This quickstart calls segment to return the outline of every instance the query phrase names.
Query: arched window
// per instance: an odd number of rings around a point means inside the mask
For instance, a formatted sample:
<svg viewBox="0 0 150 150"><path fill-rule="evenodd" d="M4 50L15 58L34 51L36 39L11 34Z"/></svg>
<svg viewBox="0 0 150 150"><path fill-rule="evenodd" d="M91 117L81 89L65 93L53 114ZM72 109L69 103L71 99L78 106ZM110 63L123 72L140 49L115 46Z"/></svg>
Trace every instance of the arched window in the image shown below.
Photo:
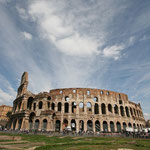
<svg viewBox="0 0 150 150"><path fill-rule="evenodd" d="M43 122L43 130L46 130L47 128L47 119L44 119Z"/></svg>
<svg viewBox="0 0 150 150"><path fill-rule="evenodd" d="M112 113L112 105L110 104L108 104L108 111Z"/></svg>
<svg viewBox="0 0 150 150"><path fill-rule="evenodd" d="M30 112L29 121L29 130L32 130L33 126L33 122L35 115L35 113L33 111L31 114Z"/></svg>
<svg viewBox="0 0 150 150"><path fill-rule="evenodd" d="M126 106L125 108L127 117L130 117L128 107Z"/></svg>
<svg viewBox="0 0 150 150"><path fill-rule="evenodd" d="M94 102L98 102L98 98L96 97L93 98Z"/></svg>
<svg viewBox="0 0 150 150"><path fill-rule="evenodd" d="M84 131L84 122L85 121L81 120L79 122L79 127L81 131Z"/></svg>
<svg viewBox="0 0 150 150"><path fill-rule="evenodd" d="M50 102L47 103L48 109L50 109Z"/></svg>
<svg viewBox="0 0 150 150"><path fill-rule="evenodd" d="M93 124L91 120L88 120L87 123L87 130L89 131L93 131Z"/></svg>
<svg viewBox="0 0 150 150"><path fill-rule="evenodd" d="M27 109L31 110L32 104L34 99L32 98L34 97L29 97L28 100L27 105Z"/></svg>
<svg viewBox="0 0 150 150"><path fill-rule="evenodd" d="M33 109L35 112L36 108L36 103L34 103L33 105Z"/></svg>
<svg viewBox="0 0 150 150"><path fill-rule="evenodd" d="M115 132L114 128L114 124L113 121L110 121L110 128L111 132Z"/></svg>
<svg viewBox="0 0 150 150"><path fill-rule="evenodd" d="M51 100L51 97L49 96L48 95L47 100Z"/></svg>
<svg viewBox="0 0 150 150"><path fill-rule="evenodd" d="M123 122L123 130L126 131L126 128L127 126L125 122Z"/></svg>
<svg viewBox="0 0 150 150"><path fill-rule="evenodd" d="M115 115L116 114L118 114L119 110L118 112L118 107L115 103L114 108Z"/></svg>
<svg viewBox="0 0 150 150"><path fill-rule="evenodd" d="M117 122L116 124L117 128L117 132L121 132L121 126L120 122Z"/></svg>
<svg viewBox="0 0 150 150"><path fill-rule="evenodd" d="M101 107L102 114L106 114L106 107L104 103L103 104L102 102Z"/></svg>
<svg viewBox="0 0 150 150"><path fill-rule="evenodd" d="M51 108L53 110L55 110L55 105L56 104L52 103Z"/></svg>
<svg viewBox="0 0 150 150"><path fill-rule="evenodd" d="M65 96L65 101L69 102L67 101L69 101L69 96Z"/></svg>
<svg viewBox="0 0 150 150"><path fill-rule="evenodd" d="M133 124L133 128L136 129L136 126L134 122Z"/></svg>
<svg viewBox="0 0 150 150"><path fill-rule="evenodd" d="M104 132L108 132L108 125L106 121L103 121L103 130Z"/></svg>
<svg viewBox="0 0 150 150"><path fill-rule="evenodd" d="M106 94L109 95L109 91L108 90Z"/></svg>
<svg viewBox="0 0 150 150"><path fill-rule="evenodd" d="M37 118L35 121L35 129L38 130L39 126L39 120Z"/></svg>
<svg viewBox="0 0 150 150"><path fill-rule="evenodd" d="M42 109L43 105L43 102L41 100L39 103L39 109Z"/></svg>
<svg viewBox="0 0 150 150"><path fill-rule="evenodd" d="M120 106L120 110L121 116L124 116L124 110L123 106Z"/></svg>
<svg viewBox="0 0 150 150"><path fill-rule="evenodd" d="M133 112L131 106L130 108L130 112L133 117Z"/></svg>
<svg viewBox="0 0 150 150"><path fill-rule="evenodd" d="M96 132L100 132L100 122L97 120L95 123L95 130Z"/></svg>
<svg viewBox="0 0 150 150"><path fill-rule="evenodd" d="M58 111L62 111L61 110L62 105L60 101L58 104Z"/></svg>
<svg viewBox="0 0 150 150"><path fill-rule="evenodd" d="M76 103L74 102L72 102L72 113L75 113L76 111Z"/></svg>
<svg viewBox="0 0 150 150"><path fill-rule="evenodd" d="M61 124L60 120L56 120L56 122L55 131L58 132L60 131Z"/></svg>
<svg viewBox="0 0 150 150"><path fill-rule="evenodd" d="M66 119L64 119L63 123L64 127L67 127L68 125L68 120Z"/></svg>
<svg viewBox="0 0 150 150"><path fill-rule="evenodd" d="M94 108L94 112L95 114L99 114L99 105L96 103L95 102Z"/></svg>
<svg viewBox="0 0 150 150"><path fill-rule="evenodd" d="M90 102L88 102L87 105L87 112L92 112L92 106Z"/></svg>
<svg viewBox="0 0 150 150"><path fill-rule="evenodd" d="M84 112L84 106L83 102L80 102L79 105L79 112Z"/></svg>
<svg viewBox="0 0 150 150"><path fill-rule="evenodd" d="M64 106L65 108L64 109L65 113L68 113L69 111L69 103L66 102Z"/></svg>
<svg viewBox="0 0 150 150"><path fill-rule="evenodd" d="M100 91L100 95L104 94L103 93L103 91Z"/></svg>
<svg viewBox="0 0 150 150"><path fill-rule="evenodd" d="M130 123L128 123L128 127L132 127L132 124Z"/></svg>
<svg viewBox="0 0 150 150"><path fill-rule="evenodd" d="M71 127L72 131L76 131L76 123L75 119L72 119L71 122Z"/></svg>

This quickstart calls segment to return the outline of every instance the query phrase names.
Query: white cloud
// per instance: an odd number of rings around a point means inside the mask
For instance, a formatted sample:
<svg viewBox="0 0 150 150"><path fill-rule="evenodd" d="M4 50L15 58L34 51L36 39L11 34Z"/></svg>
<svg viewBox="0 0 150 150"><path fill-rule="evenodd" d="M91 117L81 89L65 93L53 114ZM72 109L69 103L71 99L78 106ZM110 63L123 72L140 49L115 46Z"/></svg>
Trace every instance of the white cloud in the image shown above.
<svg viewBox="0 0 150 150"><path fill-rule="evenodd" d="M129 45L130 45L134 44L135 40L135 36L131 36L129 39Z"/></svg>
<svg viewBox="0 0 150 150"><path fill-rule="evenodd" d="M32 35L30 33L23 31L25 32L22 32L23 35L25 39L30 40L32 40Z"/></svg>
<svg viewBox="0 0 150 150"><path fill-rule="evenodd" d="M125 48L123 45L112 45L114 46L104 48L103 52L102 52L105 57L115 58L113 59L118 60L121 54L120 55L121 51Z"/></svg>
<svg viewBox="0 0 150 150"><path fill-rule="evenodd" d="M26 9L22 8L18 6L16 6L16 8L18 12L20 17L23 19L27 20L28 18L28 17Z"/></svg>
<svg viewBox="0 0 150 150"><path fill-rule="evenodd" d="M150 113L144 113L144 117L146 120L150 120Z"/></svg>

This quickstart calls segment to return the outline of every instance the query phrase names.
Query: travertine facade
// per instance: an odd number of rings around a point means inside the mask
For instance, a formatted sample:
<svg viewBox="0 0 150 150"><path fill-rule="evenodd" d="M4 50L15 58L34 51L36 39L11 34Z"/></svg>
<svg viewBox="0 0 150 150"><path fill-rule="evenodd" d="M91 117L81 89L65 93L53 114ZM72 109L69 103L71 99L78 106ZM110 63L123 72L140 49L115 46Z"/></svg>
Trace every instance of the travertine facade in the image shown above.
<svg viewBox="0 0 150 150"><path fill-rule="evenodd" d="M28 74L29 73L25 72L22 77L21 84L18 89L18 93L17 97L14 101L13 106L13 113L11 117L11 126L10 124L11 129L27 130L38 129L36 130L59 131L63 131L65 127L69 126L75 131L83 131L92 130L95 132L100 131L119 132L127 127L131 127L139 129L143 128L145 126L145 122L140 104L136 104L128 100L128 96L126 94L105 90L85 88L74 88L58 89L50 90L50 92L45 92L37 94L33 94L27 90L28 82Z"/></svg>

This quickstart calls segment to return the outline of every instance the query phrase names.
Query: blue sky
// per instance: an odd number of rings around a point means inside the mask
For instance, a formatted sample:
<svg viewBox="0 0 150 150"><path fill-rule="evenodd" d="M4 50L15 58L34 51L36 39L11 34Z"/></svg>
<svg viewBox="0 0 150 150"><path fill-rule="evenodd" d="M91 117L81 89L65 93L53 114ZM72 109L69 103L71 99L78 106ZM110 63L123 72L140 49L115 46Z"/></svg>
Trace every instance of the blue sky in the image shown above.
<svg viewBox="0 0 150 150"><path fill-rule="evenodd" d="M29 72L29 85L28 89L33 92L37 93L55 88L84 87L104 89L112 90L128 94L130 100L137 103L140 102L146 119L150 118L150 0L74 0L7 0L0 0L0 104L4 104L11 105L16 96L16 91L19 85L21 76L24 71Z"/></svg>

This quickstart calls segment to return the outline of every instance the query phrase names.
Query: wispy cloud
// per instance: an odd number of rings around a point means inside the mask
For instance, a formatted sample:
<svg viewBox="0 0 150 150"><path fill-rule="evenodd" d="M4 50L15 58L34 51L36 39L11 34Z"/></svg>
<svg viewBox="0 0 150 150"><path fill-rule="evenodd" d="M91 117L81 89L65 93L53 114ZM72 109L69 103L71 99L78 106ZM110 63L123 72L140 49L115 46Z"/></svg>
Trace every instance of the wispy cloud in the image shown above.
<svg viewBox="0 0 150 150"><path fill-rule="evenodd" d="M22 32L23 35L25 39L30 40L32 40L32 35L31 34L24 31L25 32Z"/></svg>

